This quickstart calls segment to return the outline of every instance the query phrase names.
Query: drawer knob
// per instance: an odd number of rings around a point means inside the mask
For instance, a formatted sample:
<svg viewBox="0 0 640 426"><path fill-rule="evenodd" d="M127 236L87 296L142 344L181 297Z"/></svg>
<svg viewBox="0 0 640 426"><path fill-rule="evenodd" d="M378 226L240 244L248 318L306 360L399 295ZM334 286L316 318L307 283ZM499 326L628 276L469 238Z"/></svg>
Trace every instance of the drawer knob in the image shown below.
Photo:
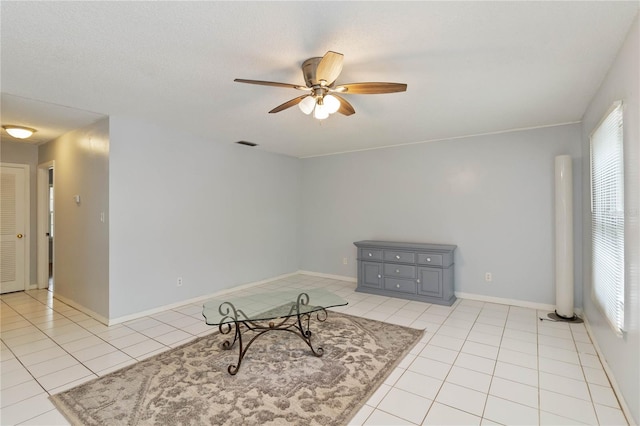
<svg viewBox="0 0 640 426"><path fill-rule="evenodd" d="M418 278L417 283L420 283L420 280Z"/></svg>
<svg viewBox="0 0 640 426"><path fill-rule="evenodd" d="M379 273L378 278L381 278L381 275Z"/></svg>
<svg viewBox="0 0 640 426"><path fill-rule="evenodd" d="M431 262L431 258L429 257L425 260L427 260L427 262Z"/></svg>
<svg viewBox="0 0 640 426"><path fill-rule="evenodd" d="M400 284L397 284L396 287L399 288L400 288Z"/></svg>
<svg viewBox="0 0 640 426"><path fill-rule="evenodd" d="M395 272L398 273L401 271L398 269L396 269Z"/></svg>
<svg viewBox="0 0 640 426"><path fill-rule="evenodd" d="M372 253L369 252L368 255L370 258L372 255Z"/></svg>
<svg viewBox="0 0 640 426"><path fill-rule="evenodd" d="M396 255L396 259L400 259L400 256L398 255Z"/></svg>

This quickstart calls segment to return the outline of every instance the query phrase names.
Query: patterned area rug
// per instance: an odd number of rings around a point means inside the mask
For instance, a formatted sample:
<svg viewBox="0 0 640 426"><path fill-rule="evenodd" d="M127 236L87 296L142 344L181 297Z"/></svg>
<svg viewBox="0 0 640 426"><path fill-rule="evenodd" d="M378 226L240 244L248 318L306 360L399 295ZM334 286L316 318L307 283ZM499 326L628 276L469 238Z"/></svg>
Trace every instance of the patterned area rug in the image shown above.
<svg viewBox="0 0 640 426"><path fill-rule="evenodd" d="M73 425L130 425L155 424L172 425L183 424L206 425L344 425L352 418L403 357L421 338L423 331L329 311L328 319L324 322L312 321L313 345L325 348L323 357L315 357L303 341L291 333L269 332L254 342L247 353L236 376L229 375L226 367L237 362L237 345L231 350L222 350L219 345L227 338L216 332L49 398Z"/></svg>

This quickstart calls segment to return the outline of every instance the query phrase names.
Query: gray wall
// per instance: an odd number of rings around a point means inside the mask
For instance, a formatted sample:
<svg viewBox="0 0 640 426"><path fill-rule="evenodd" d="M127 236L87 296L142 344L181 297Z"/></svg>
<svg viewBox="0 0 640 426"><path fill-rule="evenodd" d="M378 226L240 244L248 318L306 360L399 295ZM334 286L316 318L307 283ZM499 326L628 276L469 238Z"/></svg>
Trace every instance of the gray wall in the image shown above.
<svg viewBox="0 0 640 426"><path fill-rule="evenodd" d="M639 224L640 192L640 110L639 57L640 47L639 18L637 17L621 50L611 67L605 80L592 100L583 118L582 126L583 134L583 152L589 153L589 137L591 133L615 101L622 100L624 104L623 127L624 125L625 187L625 319L627 330L622 338L616 336L591 298L592 287L591 280L591 234L589 157L585 155L583 165L584 259L584 310L596 339L635 420L635 424L640 424L640 306L639 298L640 290L640 234Z"/></svg>
<svg viewBox="0 0 640 426"><path fill-rule="evenodd" d="M296 159L234 144L230 141L215 141L189 136L175 129L168 129L122 117L110 117L111 148L110 153L110 307L109 318L113 319L215 292L233 286L297 271L299 263L297 237L299 230L300 185L300 162ZM176 279L183 276L183 287L177 287Z"/></svg>
<svg viewBox="0 0 640 426"><path fill-rule="evenodd" d="M107 221L101 222L101 212L107 213L109 204L108 192L109 166L109 119L103 119L85 128L72 131L46 144L39 146L39 163L55 160L54 177L54 199L55 207L54 230L55 264L54 273L55 293L80 305L107 319L109 308L109 257L109 229ZM81 201L78 206L73 199L74 195L80 195Z"/></svg>
<svg viewBox="0 0 640 426"><path fill-rule="evenodd" d="M574 190L575 282L581 282L581 170L580 124L553 127L405 146L307 159L303 160L303 187L301 236L302 252L301 269L339 275L356 277L354 240L370 239L453 244L458 246L455 257L455 290L459 292L548 304L555 304L554 262L554 156L567 153L573 157ZM576 306L581 306L581 285L575 287ZM493 283L484 282L485 271L493 274ZM349 265L343 265L342 257L349 257Z"/></svg>
<svg viewBox="0 0 640 426"><path fill-rule="evenodd" d="M23 164L29 165L30 199L30 216L29 235L30 253L29 257L30 267L30 273L28 285L37 285L37 203L37 178L38 146L23 142L2 141L0 144L0 162Z"/></svg>

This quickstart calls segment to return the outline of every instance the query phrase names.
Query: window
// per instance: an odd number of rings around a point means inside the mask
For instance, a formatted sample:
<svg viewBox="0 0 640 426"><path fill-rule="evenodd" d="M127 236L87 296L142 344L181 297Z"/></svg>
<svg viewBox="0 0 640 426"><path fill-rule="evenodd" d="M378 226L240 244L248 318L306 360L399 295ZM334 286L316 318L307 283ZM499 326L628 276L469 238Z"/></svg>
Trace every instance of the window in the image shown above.
<svg viewBox="0 0 640 426"><path fill-rule="evenodd" d="M617 334L621 334L624 328L624 184L623 151L623 111L621 102L616 102L610 111L593 132L590 139L591 147L592 244L593 249L592 270L592 297L603 312Z"/></svg>

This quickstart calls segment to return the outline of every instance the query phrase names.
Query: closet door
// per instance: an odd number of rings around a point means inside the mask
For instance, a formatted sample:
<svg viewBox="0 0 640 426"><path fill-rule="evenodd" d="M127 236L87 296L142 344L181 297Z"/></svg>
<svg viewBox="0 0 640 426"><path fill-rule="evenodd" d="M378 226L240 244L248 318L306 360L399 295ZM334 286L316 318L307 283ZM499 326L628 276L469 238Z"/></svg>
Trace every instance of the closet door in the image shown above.
<svg viewBox="0 0 640 426"><path fill-rule="evenodd" d="M3 164L0 168L0 286L0 293L20 291L25 289L25 268L27 244L26 225L25 221L27 196L26 181L26 166Z"/></svg>

